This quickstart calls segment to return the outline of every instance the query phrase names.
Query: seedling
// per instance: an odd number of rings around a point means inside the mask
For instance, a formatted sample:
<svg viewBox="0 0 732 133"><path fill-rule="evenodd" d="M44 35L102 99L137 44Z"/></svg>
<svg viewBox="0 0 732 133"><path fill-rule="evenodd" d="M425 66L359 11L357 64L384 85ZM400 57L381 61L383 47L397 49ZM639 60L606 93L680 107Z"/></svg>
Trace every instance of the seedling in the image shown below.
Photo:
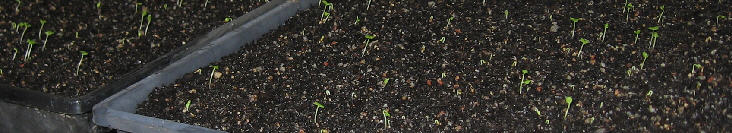
<svg viewBox="0 0 732 133"><path fill-rule="evenodd" d="M581 18L574 18L570 17L570 19L572 22L572 27L571 36L574 37L576 24L580 19Z"/></svg>
<svg viewBox="0 0 732 133"><path fill-rule="evenodd" d="M701 64L694 64L692 65L692 69L691 73L695 73L696 71L694 70L699 69L701 73L702 71L703 73L703 68Z"/></svg>
<svg viewBox="0 0 732 133"><path fill-rule="evenodd" d="M321 15L321 20L323 23L326 22L330 15L331 14L327 11L331 11L333 7L333 4L324 0L321 0L321 4L322 2L324 6L323 13Z"/></svg>
<svg viewBox="0 0 732 133"><path fill-rule="evenodd" d="M447 40L446 39L445 37L440 37L442 38L438 41L441 43L443 43Z"/></svg>
<svg viewBox="0 0 732 133"><path fill-rule="evenodd" d="M18 4L16 6L15 11L18 12L19 12L19 7L22 3L22 1L20 0L15 0Z"/></svg>
<svg viewBox="0 0 732 133"><path fill-rule="evenodd" d="M649 45L654 48L655 46L656 41L658 36L659 36L657 32L656 31L660 28L657 26L653 26L655 27L650 27L647 29L651 30L651 38L649 40Z"/></svg>
<svg viewBox="0 0 732 133"><path fill-rule="evenodd" d="M152 15L147 15L147 23L145 27L144 34L147 34L148 28L151 22L151 19Z"/></svg>
<svg viewBox="0 0 732 133"><path fill-rule="evenodd" d="M79 76L78 75L80 69L80 65L82 65L82 61L83 61L85 55L88 55L88 52L84 51L80 51L81 57L79 62L77 66L77 70L76 71L75 76Z"/></svg>
<svg viewBox="0 0 732 133"><path fill-rule="evenodd" d="M44 40L43 46L42 47L42 51L45 51L46 44L49 36L53 35L55 33L52 31L47 31L43 33L47 36L46 37Z"/></svg>
<svg viewBox="0 0 732 133"><path fill-rule="evenodd" d="M224 20L225 23L227 23L233 20L231 19L233 18L228 17L227 16Z"/></svg>
<svg viewBox="0 0 732 133"><path fill-rule="evenodd" d="M38 38L42 38L41 37L42 30L45 24L46 22L47 24L47 21L42 19L40 21L41 24L38 35Z"/></svg>
<svg viewBox="0 0 732 133"><path fill-rule="evenodd" d="M98 19L101 20L101 15L102 17L101 12L101 0L97 2L96 5L97 10L98 14Z"/></svg>
<svg viewBox="0 0 732 133"><path fill-rule="evenodd" d="M606 38L606 32L608 27L609 29L609 24L607 23L605 24L604 25L604 30L601 36L601 40L604 41L605 36Z"/></svg>
<svg viewBox="0 0 732 133"><path fill-rule="evenodd" d="M18 49L17 48L13 48L14 52L12 59L13 61L16 57L18 52Z"/></svg>
<svg viewBox="0 0 732 133"><path fill-rule="evenodd" d="M365 35L364 37L366 38L365 42L365 46L362 52L362 56L365 54L366 50L369 45L370 40L375 38L375 35Z"/></svg>
<svg viewBox="0 0 732 133"><path fill-rule="evenodd" d="M382 111L383 117L384 115L384 120L385 128L390 128L390 121L386 118L389 117L391 116L389 112L387 112L389 111L385 109Z"/></svg>
<svg viewBox="0 0 732 133"><path fill-rule="evenodd" d="M324 12L322 13L321 22L323 23L327 22L328 18L329 18L330 14L329 12Z"/></svg>
<svg viewBox="0 0 732 133"><path fill-rule="evenodd" d="M643 60L641 64L640 65L640 69L643 69L646 59L650 56L649 55L647 52L643 52L642 54Z"/></svg>
<svg viewBox="0 0 732 133"><path fill-rule="evenodd" d="M185 105L184 109L183 110L184 114L186 111L187 113L190 107L191 101L192 100L188 100Z"/></svg>
<svg viewBox="0 0 732 133"><path fill-rule="evenodd" d="M718 15L716 18L716 23L718 27L719 25L719 20L720 18L724 20L725 18L726 20L726 16Z"/></svg>
<svg viewBox="0 0 732 133"><path fill-rule="evenodd" d="M504 14L506 21L508 19L509 11L508 10L504 10Z"/></svg>
<svg viewBox="0 0 732 133"><path fill-rule="evenodd" d="M355 19L354 25L355 25L359 24L357 23L360 22L360 19L357 15L356 21Z"/></svg>
<svg viewBox="0 0 732 133"><path fill-rule="evenodd" d="M314 123L318 124L317 123L317 116L319 109L320 108L324 108L324 105L320 104L322 103L317 102L313 102L313 103L316 107L315 115L314 119Z"/></svg>
<svg viewBox="0 0 732 133"><path fill-rule="evenodd" d="M528 72L528 70L522 70L521 73L522 71L522 76L520 84L520 93L521 95L523 88L522 90L523 85L527 85L531 83L531 80L525 80L525 76ZM528 92L528 89L527 90Z"/></svg>
<svg viewBox="0 0 732 133"><path fill-rule="evenodd" d="M448 27L451 23L451 22L454 18L454 16L450 16L452 17L448 18L446 27Z"/></svg>
<svg viewBox="0 0 732 133"><path fill-rule="evenodd" d="M209 0L206 0L204 4L204 7L207 7L207 5L209 2Z"/></svg>
<svg viewBox="0 0 732 133"><path fill-rule="evenodd" d="M138 30L138 37L142 36L143 35L142 30L142 29L144 22L145 18L148 14L148 11L145 9L143 9L141 15L140 24Z"/></svg>
<svg viewBox="0 0 732 133"><path fill-rule="evenodd" d="M390 79L391 78L385 78L383 81L384 86L386 86L388 83Z"/></svg>
<svg viewBox="0 0 732 133"><path fill-rule="evenodd" d="M626 12L628 9L627 10L628 0L625 0L625 2L623 8L623 13L627 13Z"/></svg>
<svg viewBox="0 0 732 133"><path fill-rule="evenodd" d="M532 107L532 111L533 110L538 114L536 115L541 116L541 112L538 108L534 107Z"/></svg>
<svg viewBox="0 0 732 133"><path fill-rule="evenodd" d="M652 90L649 90L646 95L647 96L649 97L652 96L653 92Z"/></svg>
<svg viewBox="0 0 732 133"><path fill-rule="evenodd" d="M625 8L629 10L626 12L625 11L626 15L626 21L630 20L629 19L629 14L631 9L634 9L634 7L631 3L627 3L625 7L627 7Z"/></svg>
<svg viewBox="0 0 732 133"><path fill-rule="evenodd" d="M11 24L11 29L15 29L16 31L14 32L17 32L19 28L19 25L18 24L14 22L10 22Z"/></svg>
<svg viewBox="0 0 732 133"><path fill-rule="evenodd" d="M177 3L178 7L181 7L183 2L183 0L178 0Z"/></svg>
<svg viewBox="0 0 732 133"><path fill-rule="evenodd" d="M368 10L370 6L370 4L372 0L367 0L367 6L366 10Z"/></svg>
<svg viewBox="0 0 732 133"><path fill-rule="evenodd" d="M25 22L20 22L18 25L18 27L24 27L24 29L21 35L20 41L22 44L22 41L24 37L24 35L29 27L31 26L29 23Z"/></svg>
<svg viewBox="0 0 732 133"><path fill-rule="evenodd" d="M137 2L139 3L135 3L135 14L136 12L137 14L138 8L143 4L141 3Z"/></svg>
<svg viewBox="0 0 732 133"><path fill-rule="evenodd" d="M583 46L589 43L589 40L585 39L586 38L582 38L579 40L582 44L580 50L579 51L578 56L581 60L582 55L581 57Z"/></svg>
<svg viewBox="0 0 732 133"><path fill-rule="evenodd" d="M212 67L211 65L212 71L210 75L209 81L209 85L208 85L210 89L211 87L212 81L214 74L217 69L219 69L219 66L215 65L213 65Z"/></svg>
<svg viewBox="0 0 732 133"><path fill-rule="evenodd" d="M30 60L30 58L32 50L32 46L37 43L33 40L29 39L26 40L28 41L26 41L28 45L27 46L26 54L25 54L24 59L27 63L28 60Z"/></svg>
<svg viewBox="0 0 732 133"><path fill-rule="evenodd" d="M661 12L658 18L658 23L661 23L662 21L663 15L665 11L664 8L665 10L665 6L663 5L658 8L662 11Z"/></svg>
<svg viewBox="0 0 732 133"><path fill-rule="evenodd" d="M566 121L566 117L571 106L572 101L573 101L572 97L566 96L565 97L565 102L567 105L567 110L566 108L564 118Z"/></svg>
<svg viewBox="0 0 732 133"><path fill-rule="evenodd" d="M639 37L639 35L641 31L642 30L636 30L635 32L634 30L634 34L637 35L635 37L634 44L636 44Z"/></svg>

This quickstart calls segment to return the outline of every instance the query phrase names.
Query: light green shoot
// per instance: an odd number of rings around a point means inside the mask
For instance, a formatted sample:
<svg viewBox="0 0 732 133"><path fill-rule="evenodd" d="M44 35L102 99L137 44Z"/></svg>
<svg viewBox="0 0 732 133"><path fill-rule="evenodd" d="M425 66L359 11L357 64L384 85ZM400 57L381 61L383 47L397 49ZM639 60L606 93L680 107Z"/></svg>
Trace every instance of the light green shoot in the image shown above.
<svg viewBox="0 0 732 133"><path fill-rule="evenodd" d="M640 65L640 69L643 69L646 59L650 56L649 55L647 52L643 52L642 54L643 60L641 64Z"/></svg>
<svg viewBox="0 0 732 133"><path fill-rule="evenodd" d="M575 30L576 24L580 19L581 18L576 18L570 17L570 19L572 22L572 28L571 35L573 38L575 34Z"/></svg>
<svg viewBox="0 0 732 133"><path fill-rule="evenodd" d="M538 114L536 115L541 116L541 112L538 108L534 107L532 107L532 111L533 110Z"/></svg>
<svg viewBox="0 0 732 133"><path fill-rule="evenodd" d="M79 33L77 32L75 32L75 38L78 39L79 37Z"/></svg>
<svg viewBox="0 0 732 133"><path fill-rule="evenodd" d="M653 40L652 43L652 48L655 48L655 45L657 41L657 39L659 36L657 32L653 32L651 33L652 35Z"/></svg>
<svg viewBox="0 0 732 133"><path fill-rule="evenodd" d="M589 43L589 40L585 39L586 38L582 38L579 40L582 44L580 50L579 49L578 57L581 59L582 52L583 46Z"/></svg>
<svg viewBox="0 0 732 133"><path fill-rule="evenodd" d="M207 7L207 5L209 2L209 0L206 0L204 4L204 7Z"/></svg>
<svg viewBox="0 0 732 133"><path fill-rule="evenodd" d="M653 92L652 90L649 90L646 95L647 96L649 97L652 96Z"/></svg>
<svg viewBox="0 0 732 133"><path fill-rule="evenodd" d="M147 22L144 32L144 34L147 34L148 28L151 22L152 16L153 15L147 15Z"/></svg>
<svg viewBox="0 0 732 133"><path fill-rule="evenodd" d="M366 49L368 48L370 40L375 38L375 35L365 35L364 37L368 40L363 41L365 42L365 46L362 52L362 56L365 55Z"/></svg>
<svg viewBox="0 0 732 133"><path fill-rule="evenodd" d="M233 18L228 17L227 16L224 20L225 23L227 23L233 20L231 19Z"/></svg>
<svg viewBox="0 0 732 133"><path fill-rule="evenodd" d="M42 48L42 51L45 51L46 44L49 36L53 35L55 33L52 31L47 31L43 33L47 36L46 37L44 40Z"/></svg>
<svg viewBox="0 0 732 133"><path fill-rule="evenodd" d="M366 10L368 10L370 6L370 4L372 0L367 0L367 6Z"/></svg>
<svg viewBox="0 0 732 133"><path fill-rule="evenodd" d="M26 40L28 41L26 41L28 45L27 46L26 55L25 53L24 59L26 62L30 60L30 58L32 50L32 46L37 43L33 40L29 39Z"/></svg>
<svg viewBox="0 0 732 133"><path fill-rule="evenodd" d="M13 48L14 52L12 59L13 61L16 57L18 52L18 49L17 48Z"/></svg>
<svg viewBox="0 0 732 133"><path fill-rule="evenodd" d="M177 3L178 7L181 7L183 2L183 0L178 0Z"/></svg>
<svg viewBox="0 0 732 133"><path fill-rule="evenodd" d="M631 9L635 8L634 7L631 3L627 3L626 5L626 9L628 9L628 11L626 13L626 21L630 20L629 19L630 14L629 16L629 14Z"/></svg>
<svg viewBox="0 0 732 133"><path fill-rule="evenodd" d="M14 32L17 32L19 28L18 24L14 22L10 22L11 24L11 29L15 29L16 31Z"/></svg>
<svg viewBox="0 0 732 133"><path fill-rule="evenodd" d="M101 1L98 1L96 4L97 9L101 9Z"/></svg>
<svg viewBox="0 0 732 133"><path fill-rule="evenodd" d="M18 11L19 13L19 7L22 3L22 1L20 0L14 0L19 4L17 4L15 9L17 13Z"/></svg>
<svg viewBox="0 0 732 133"><path fill-rule="evenodd" d="M703 69L701 64L694 64L692 65L692 69L691 73L695 73L696 71L694 70L699 69L702 73L703 71Z"/></svg>
<svg viewBox="0 0 732 133"><path fill-rule="evenodd" d="M145 18L148 14L148 11L144 9L143 8L141 15L140 24L138 30L138 37L142 36L143 35L142 31L143 33L143 29L142 29L144 22Z"/></svg>
<svg viewBox="0 0 732 133"><path fill-rule="evenodd" d="M609 24L607 23L605 24L604 25L604 30L601 37L602 39L600 40L604 41L605 36L606 38L606 32L608 27L609 29Z"/></svg>
<svg viewBox="0 0 732 133"><path fill-rule="evenodd" d="M450 25L452 20L454 20L454 16L450 16L452 17L448 18L446 27L448 27Z"/></svg>
<svg viewBox="0 0 732 133"><path fill-rule="evenodd" d="M1 68L0 71L0 75L3 75L3 72Z"/></svg>
<svg viewBox="0 0 732 133"><path fill-rule="evenodd" d="M658 18L658 23L661 23L662 21L663 15L665 11L664 8L665 10L665 5L663 5L658 8L662 11L661 12Z"/></svg>
<svg viewBox="0 0 732 133"><path fill-rule="evenodd" d="M77 70L76 71L75 76L78 76L78 74L80 70L80 66L81 66L85 55L88 55L88 52L84 51L80 51L81 57L79 62L77 66Z"/></svg>
<svg viewBox="0 0 732 133"><path fill-rule="evenodd" d="M726 19L726 16L720 15L719 14L716 18L716 23L718 27L719 25L719 20L720 18L724 20Z"/></svg>
<svg viewBox="0 0 732 133"><path fill-rule="evenodd" d="M215 73L218 68L219 70L219 66L215 65L213 65L212 67L211 65L212 71L210 75L209 82L209 83L208 87L211 88L212 80Z"/></svg>
<svg viewBox="0 0 732 133"><path fill-rule="evenodd" d="M654 47L655 47L656 36L657 38L658 36L657 32L656 31L660 28L657 26L652 26L654 27L650 27L647 29L651 30L651 38L649 40L649 46Z"/></svg>
<svg viewBox="0 0 732 133"><path fill-rule="evenodd" d="M317 116L319 109L320 108L324 108L324 105L320 104L322 103L317 102L313 102L314 105L316 105L316 110L315 112L314 123L318 124L317 123Z"/></svg>
<svg viewBox="0 0 732 133"><path fill-rule="evenodd" d="M522 88L524 84L528 84L527 85L532 81L528 80L525 80L525 76L528 72L528 70L523 70L521 71L522 73L521 81L519 85L520 85L520 89L518 90L520 90L520 94L521 94L523 89ZM528 92L528 89L527 90Z"/></svg>
<svg viewBox="0 0 732 133"><path fill-rule="evenodd" d="M327 22L328 18L329 20L330 13L328 12L323 12L321 18L321 22L323 23Z"/></svg>
<svg viewBox="0 0 732 133"><path fill-rule="evenodd" d="M572 97L568 96L565 96L565 102L567 105L567 110L566 108L564 118L566 121L566 117L571 106L571 104L573 101Z"/></svg>
<svg viewBox="0 0 732 133"><path fill-rule="evenodd" d="M637 35L635 37L634 44L636 44L639 37L639 35L641 32L641 30L636 30L635 32L634 30L634 34Z"/></svg>
<svg viewBox="0 0 732 133"><path fill-rule="evenodd" d="M46 22L47 24L47 21L43 19L41 19L40 22L41 24L38 35L38 38L41 38L41 34L44 26L45 24Z"/></svg>
<svg viewBox="0 0 732 133"><path fill-rule="evenodd" d="M357 23L360 22L360 19L357 15L356 21L355 19L354 25L355 25L359 24Z"/></svg>
<svg viewBox="0 0 732 133"><path fill-rule="evenodd" d="M29 23L25 22L20 22L19 25L19 27L24 27L24 29L21 35L20 41L22 44L22 41L24 37L24 35L29 27L31 26Z"/></svg>
<svg viewBox="0 0 732 133"><path fill-rule="evenodd" d="M390 121L386 118L389 117L391 116L389 112L387 112L389 111L385 109L381 111L383 112L382 113L384 117L384 120L385 128L390 128Z"/></svg>
<svg viewBox="0 0 732 133"><path fill-rule="evenodd" d="M189 111L190 106L191 104L191 100L188 100L185 105L184 109L183 110L184 113Z"/></svg>
<svg viewBox="0 0 732 133"><path fill-rule="evenodd" d="M391 78L385 78L383 81L384 86L386 86L388 83L390 79Z"/></svg>
<svg viewBox="0 0 732 133"><path fill-rule="evenodd" d="M505 19L508 20L509 11L508 10L504 10Z"/></svg>
<svg viewBox="0 0 732 133"><path fill-rule="evenodd" d="M438 41L441 43L443 43L447 40L446 39L445 37L440 37L442 38Z"/></svg>

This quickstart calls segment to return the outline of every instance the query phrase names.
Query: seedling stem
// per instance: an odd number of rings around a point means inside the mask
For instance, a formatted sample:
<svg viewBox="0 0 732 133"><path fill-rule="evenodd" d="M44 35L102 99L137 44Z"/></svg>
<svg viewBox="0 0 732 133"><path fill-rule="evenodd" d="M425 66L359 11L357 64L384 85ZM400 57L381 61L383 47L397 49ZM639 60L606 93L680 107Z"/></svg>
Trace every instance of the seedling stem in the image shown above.
<svg viewBox="0 0 732 133"><path fill-rule="evenodd" d="M323 106L322 104L318 102L314 102L313 104L316 105L316 110L315 112L314 123L318 124L317 123L317 116L319 109L320 108L324 108L324 104Z"/></svg>
<svg viewBox="0 0 732 133"><path fill-rule="evenodd" d="M211 88L212 80L215 73L218 68L219 70L219 66L215 65L212 65L214 66L210 66L212 67L212 71L210 75L209 82L209 83L208 87Z"/></svg>
<svg viewBox="0 0 732 133"><path fill-rule="evenodd" d="M582 38L579 40L582 44L578 54L578 56L581 60L582 55L581 57L583 47L584 45L589 43L589 40L585 39L586 38Z"/></svg>
<svg viewBox="0 0 732 133"><path fill-rule="evenodd" d="M564 118L566 121L566 117L571 106L572 101L573 101L572 97L566 96L565 99L565 101L567 105L567 110L566 108Z"/></svg>
<svg viewBox="0 0 732 133"><path fill-rule="evenodd" d="M81 57L79 62L77 66L77 70L76 71L75 76L79 76L78 75L80 69L80 65L82 65L82 61L83 61L85 55L88 55L88 52L84 51L80 51Z"/></svg>

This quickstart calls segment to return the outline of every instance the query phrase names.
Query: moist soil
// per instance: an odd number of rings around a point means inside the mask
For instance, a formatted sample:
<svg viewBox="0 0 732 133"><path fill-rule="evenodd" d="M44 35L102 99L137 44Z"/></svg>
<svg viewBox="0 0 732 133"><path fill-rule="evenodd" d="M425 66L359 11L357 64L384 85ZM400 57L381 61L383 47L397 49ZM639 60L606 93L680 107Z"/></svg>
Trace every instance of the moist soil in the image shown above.
<svg viewBox="0 0 732 133"><path fill-rule="evenodd" d="M84 95L115 80L120 80L123 75L140 68L145 64L168 52L185 45L196 37L204 34L225 23L225 18L235 18L265 3L258 1L209 1L207 5L204 0L185 0L179 8L176 0L156 1L113 0L109 1L103 0L97 8L97 1L62 1L56 0L28 1L22 0L20 6L16 1L6 0L1 2L0 13L0 34L1 65L0 84L5 84L20 88L26 88L56 95L75 97ZM24 59L25 53L28 49L27 39L33 40L38 43L32 46L30 58ZM17 28L13 26L25 21L31 25L23 36L24 27ZM82 57L80 51L89 52L84 56L77 75L77 67ZM43 44L46 38L45 31L52 31L56 34L49 35L44 49ZM143 9L147 11L150 19L142 16ZM41 19L46 21L41 30ZM138 36L139 31L143 31L142 36Z"/></svg>
<svg viewBox="0 0 732 133"><path fill-rule="evenodd" d="M148 100L138 107L138 114L232 132L272 131L293 132L310 132L329 131L336 132L447 131L493 132L498 131L540 132L722 132L731 130L729 103L732 85L730 20L724 19L716 20L717 15L732 16L730 1L697 2L685 1L631 1L633 9L623 14L623 1L544 2L538 3L523 1L504 2L490 1L378 1L367 5L367 1L334 1L329 20L322 22L323 4L304 11L291 18L285 25L252 44L244 46L241 51L184 76L174 84L155 89ZM648 28L658 26L656 46L649 43L652 31ZM571 18L581 18L576 24L574 38ZM665 8L662 23L658 21L661 5ZM604 40L600 36L607 22L608 26ZM636 30L640 30L638 41L634 43ZM583 46L579 38L584 38L590 42ZM322 104L324 108L318 108L314 101ZM365 35L376 35L368 41ZM384 112L391 114L385 120ZM574 99L567 104L567 97ZM184 111L189 100L188 110Z"/></svg>

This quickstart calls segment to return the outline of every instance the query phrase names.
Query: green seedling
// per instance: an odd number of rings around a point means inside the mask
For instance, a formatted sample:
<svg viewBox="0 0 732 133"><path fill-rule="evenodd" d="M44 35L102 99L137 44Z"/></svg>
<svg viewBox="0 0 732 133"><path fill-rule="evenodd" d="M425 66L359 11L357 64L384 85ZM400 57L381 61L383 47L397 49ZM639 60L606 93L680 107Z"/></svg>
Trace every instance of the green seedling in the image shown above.
<svg viewBox="0 0 732 133"><path fill-rule="evenodd" d="M189 111L190 106L191 104L191 100L188 100L185 105L184 109L183 110L184 113Z"/></svg>
<svg viewBox="0 0 732 133"><path fill-rule="evenodd" d="M164 4L163 7L166 11L168 9L168 5L166 4Z"/></svg>
<svg viewBox="0 0 732 133"><path fill-rule="evenodd" d="M323 3L324 7L323 11L321 15L321 20L323 23L326 22L330 15L331 14L327 11L331 11L333 7L333 4L324 0L321 0L321 3Z"/></svg>
<svg viewBox="0 0 732 133"><path fill-rule="evenodd" d="M641 32L641 30L635 30L634 33L636 36L635 37L634 44L636 44L639 37L639 35Z"/></svg>
<svg viewBox="0 0 732 133"><path fill-rule="evenodd" d="M663 5L658 8L661 10L660 16L659 14L658 21L656 22L661 23L662 21L663 15L665 11L665 6Z"/></svg>
<svg viewBox="0 0 732 133"><path fill-rule="evenodd" d="M314 119L314 123L318 124L317 123L317 115L320 108L324 108L324 105L320 104L322 103L317 102L313 102L313 103L316 107L315 115Z"/></svg>
<svg viewBox="0 0 732 133"><path fill-rule="evenodd" d="M629 14L631 9L634 9L634 7L631 3L627 3L625 7L627 7L625 8L629 10L626 12L625 11L626 15L626 21L629 21L629 17L630 15Z"/></svg>
<svg viewBox="0 0 732 133"><path fill-rule="evenodd" d="M54 32L52 31L47 31L43 33L47 36L46 37L44 40L42 48L42 51L45 51L45 48L47 43L48 37L54 34Z"/></svg>
<svg viewBox="0 0 732 133"><path fill-rule="evenodd" d="M531 83L531 80L525 80L525 76L528 72L528 70L523 70L521 71L522 75L521 81L519 85L520 85L520 93L521 95L523 88L522 90L523 85L527 85ZM528 92L528 89L527 90Z"/></svg>
<svg viewBox="0 0 732 133"><path fill-rule="evenodd" d="M16 57L18 52L18 49L17 48L13 48L14 52L12 59L13 61Z"/></svg>
<svg viewBox="0 0 732 133"><path fill-rule="evenodd" d="M390 121L386 118L389 117L391 116L389 112L387 112L389 111L385 109L381 111L383 112L382 113L384 117L384 120L385 128L390 128Z"/></svg>
<svg viewBox="0 0 732 133"><path fill-rule="evenodd" d="M228 17L224 19L224 22L227 23L233 20L231 19L233 18Z"/></svg>
<svg viewBox="0 0 732 133"><path fill-rule="evenodd" d="M701 73L702 71L703 73L703 68L701 64L694 64L692 65L692 69L691 73L695 73L696 71L694 70L699 69Z"/></svg>
<svg viewBox="0 0 732 133"><path fill-rule="evenodd" d="M375 35L365 35L364 37L367 39L363 42L365 42L365 46L362 52L362 57L365 53L367 48L368 48L370 40L374 39L375 37Z"/></svg>
<svg viewBox="0 0 732 133"><path fill-rule="evenodd" d="M571 106L571 104L573 101L572 97L566 96L565 98L565 102L567 105L567 110L566 108L564 118L566 121L566 117Z"/></svg>
<svg viewBox="0 0 732 133"><path fill-rule="evenodd" d="M579 40L582 44L580 50L579 51L578 56L581 60L582 55L581 57L583 46L589 43L589 40L585 39L586 38L582 38Z"/></svg>
<svg viewBox="0 0 732 133"><path fill-rule="evenodd" d="M42 38L41 37L42 30L45 24L46 22L47 24L47 21L42 19L40 21L41 24L38 35L38 38Z"/></svg>
<svg viewBox="0 0 732 133"><path fill-rule="evenodd" d="M80 65L81 66L85 55L88 55L88 52L84 51L80 51L81 57L79 62L77 66L77 70L76 71L75 76L79 76L78 75L80 69Z"/></svg>
<svg viewBox="0 0 732 133"><path fill-rule="evenodd" d="M384 86L386 86L388 83L390 79L391 78L385 78L383 81Z"/></svg>
<svg viewBox="0 0 732 133"><path fill-rule="evenodd" d="M178 0L177 3L178 7L181 7L183 2L183 0Z"/></svg>
<svg viewBox="0 0 732 133"><path fill-rule="evenodd" d="M576 24L581 18L574 18L570 17L570 19L572 22L572 28L571 35L573 38L575 34L575 30Z"/></svg>
<svg viewBox="0 0 732 133"><path fill-rule="evenodd" d="M0 75L3 75L3 72L1 68L0 71Z"/></svg>
<svg viewBox="0 0 732 133"><path fill-rule="evenodd" d="M506 21L508 19L509 11L508 10L504 10L504 14Z"/></svg>
<svg viewBox="0 0 732 133"><path fill-rule="evenodd" d="M209 83L208 87L211 88L211 86L213 78L214 75L216 70L220 68L218 67L220 66L214 65L212 67L211 65L212 71L210 75L209 82Z"/></svg>
<svg viewBox="0 0 732 133"><path fill-rule="evenodd" d="M448 27L451 23L452 20L454 20L454 16L451 16L451 17L447 19L447 23L446 27Z"/></svg>
<svg viewBox="0 0 732 133"><path fill-rule="evenodd" d="M720 18L724 20L725 18L726 20L726 16L720 15L719 14L716 18L716 23L718 27L719 25L719 20Z"/></svg>
<svg viewBox="0 0 732 133"><path fill-rule="evenodd" d="M22 1L20 0L15 0L17 3L15 10L17 12L19 12L19 7L22 3Z"/></svg>
<svg viewBox="0 0 732 133"><path fill-rule="evenodd" d="M324 12L322 13L321 22L323 23L327 22L328 18L329 20L330 13L328 12Z"/></svg>
<svg viewBox="0 0 732 133"><path fill-rule="evenodd" d="M99 9L101 9L101 1L99 1L96 3L96 7Z"/></svg>
<svg viewBox="0 0 732 133"><path fill-rule="evenodd" d="M153 15L147 15L146 19L147 17L147 23L145 27L144 34L147 34L148 29L151 22L152 16Z"/></svg>
<svg viewBox="0 0 732 133"><path fill-rule="evenodd" d="M357 15L356 21L355 19L354 25L355 25L359 24L357 23L360 22L360 19Z"/></svg>
<svg viewBox="0 0 732 133"><path fill-rule="evenodd" d="M624 5L623 8L623 13L626 13L627 10L628 0L625 0L625 3L622 5Z"/></svg>
<svg viewBox="0 0 732 133"><path fill-rule="evenodd" d="M604 25L604 30L601 36L601 40L604 41L605 36L606 38L606 32L608 27L609 29L609 24L607 23L605 24Z"/></svg>
<svg viewBox="0 0 732 133"><path fill-rule="evenodd" d="M433 124L434 123L436 125L440 125L442 124L438 121L440 120L434 120Z"/></svg>
<svg viewBox="0 0 732 133"><path fill-rule="evenodd" d="M541 112L538 108L534 107L532 107L532 111L533 110L538 114L536 115L541 116Z"/></svg>
<svg viewBox="0 0 732 133"><path fill-rule="evenodd" d="M10 22L11 24L11 29L15 29L16 31L14 32L17 32L19 28L18 24L14 22Z"/></svg>
<svg viewBox="0 0 732 133"><path fill-rule="evenodd" d="M647 96L649 97L652 96L653 92L652 90L649 90L646 95Z"/></svg>
<svg viewBox="0 0 732 133"><path fill-rule="evenodd" d="M77 32L75 32L75 38L78 39L79 37L79 33Z"/></svg>
<svg viewBox="0 0 732 133"><path fill-rule="evenodd" d="M100 21L102 16L101 13L101 0L97 2L96 5L97 10L98 14L98 18Z"/></svg>
<svg viewBox="0 0 732 133"><path fill-rule="evenodd" d="M659 27L657 26L653 26L655 27L650 27L647 29L651 30L651 38L649 40L649 46L653 47L654 49L656 41L658 36L659 36L657 32L655 31L659 30Z"/></svg>
<svg viewBox="0 0 732 133"><path fill-rule="evenodd" d="M145 18L148 14L148 11L145 9L143 9L141 15L140 24L138 30L138 36L142 36L143 35L142 33L142 29L144 22Z"/></svg>
<svg viewBox="0 0 732 133"><path fill-rule="evenodd" d="M446 39L445 37L440 37L442 38L438 41L441 43L443 43L447 40Z"/></svg>
<svg viewBox="0 0 732 133"><path fill-rule="evenodd" d="M37 43L33 40L29 39L26 40L28 41L26 41L28 45L27 46L26 55L25 53L24 59L26 62L30 60L30 58L32 50L32 46Z"/></svg>
<svg viewBox="0 0 732 133"><path fill-rule="evenodd" d="M24 29L21 35L20 40L20 42L21 44L24 37L24 35L29 27L32 26L28 23L26 22L22 22L17 26L22 27L24 27Z"/></svg>
<svg viewBox="0 0 732 133"><path fill-rule="evenodd" d="M135 4L135 13L139 12L138 11L138 8L142 6L142 3L138 2L136 3Z"/></svg>
<svg viewBox="0 0 732 133"><path fill-rule="evenodd" d="M207 7L207 5L209 2L209 0L206 0L204 4L204 7Z"/></svg>
<svg viewBox="0 0 732 133"><path fill-rule="evenodd" d="M640 65L640 69L643 69L646 59L650 56L649 55L647 52L643 52L642 54L643 60L641 64Z"/></svg>
<svg viewBox="0 0 732 133"><path fill-rule="evenodd" d="M486 61L484 60L480 60L480 64L478 65L482 65L486 63Z"/></svg>
<svg viewBox="0 0 732 133"><path fill-rule="evenodd" d="M367 6L366 10L368 10L370 6L370 4L372 0L367 0Z"/></svg>

